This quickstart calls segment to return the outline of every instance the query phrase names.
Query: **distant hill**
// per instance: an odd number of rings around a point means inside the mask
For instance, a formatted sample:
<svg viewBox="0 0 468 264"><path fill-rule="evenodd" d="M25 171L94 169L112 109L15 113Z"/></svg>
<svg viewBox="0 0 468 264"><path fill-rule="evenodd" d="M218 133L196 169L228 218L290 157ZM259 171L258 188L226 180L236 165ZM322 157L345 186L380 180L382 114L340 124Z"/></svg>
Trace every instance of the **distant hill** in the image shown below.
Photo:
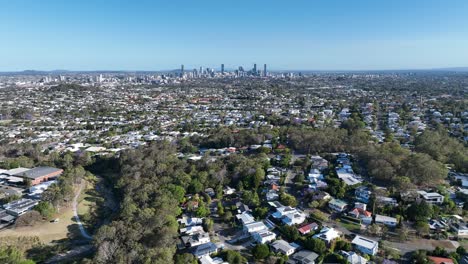
<svg viewBox="0 0 468 264"><path fill-rule="evenodd" d="M459 72L468 72L468 67L453 67L449 68L445 68L433 69L433 71L442 71Z"/></svg>

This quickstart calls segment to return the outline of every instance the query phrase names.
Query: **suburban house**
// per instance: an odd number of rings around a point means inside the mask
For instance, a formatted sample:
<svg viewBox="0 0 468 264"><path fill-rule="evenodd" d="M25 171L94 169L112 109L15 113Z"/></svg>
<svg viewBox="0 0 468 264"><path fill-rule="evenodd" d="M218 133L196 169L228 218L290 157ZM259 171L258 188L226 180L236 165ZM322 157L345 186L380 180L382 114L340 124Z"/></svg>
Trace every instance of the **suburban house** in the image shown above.
<svg viewBox="0 0 468 264"><path fill-rule="evenodd" d="M312 167L317 169L321 171L328 168L328 164L329 165L327 160L319 156L311 156L311 159Z"/></svg>
<svg viewBox="0 0 468 264"><path fill-rule="evenodd" d="M295 208L288 206L283 206L276 208L276 212L271 215L276 219L281 219L282 222L287 225L291 226L296 224L300 224L304 222L307 216L305 213Z"/></svg>
<svg viewBox="0 0 468 264"><path fill-rule="evenodd" d="M375 222L378 224L383 224L390 227L396 227L397 223L398 223L396 218L391 217L387 216L379 215L377 214L375 218Z"/></svg>
<svg viewBox="0 0 468 264"><path fill-rule="evenodd" d="M326 242L327 243L329 243L335 239L339 238L341 234L340 233L340 232L333 228L325 227L319 232L319 233L313 236L313 238L317 238L322 240Z"/></svg>
<svg viewBox="0 0 468 264"><path fill-rule="evenodd" d="M283 240L275 240L270 246L273 252L274 251L276 253L280 253L285 255L288 256L294 253L296 249L296 247L291 246L287 241Z"/></svg>
<svg viewBox="0 0 468 264"><path fill-rule="evenodd" d="M376 255L378 250L378 242L370 239L365 238L361 236L357 235L352 241L352 244L355 248L357 250L364 254L371 255Z"/></svg>
<svg viewBox="0 0 468 264"><path fill-rule="evenodd" d="M366 210L361 207L357 207L357 205L355 208L348 212L349 215L355 218L362 219L366 218L370 218L372 215L372 213Z"/></svg>
<svg viewBox="0 0 468 264"><path fill-rule="evenodd" d="M302 226L298 228L299 233L302 233L300 234L305 235L313 231L317 230L319 226L318 225L317 223L307 223L309 224L302 225Z"/></svg>
<svg viewBox="0 0 468 264"><path fill-rule="evenodd" d="M379 203L379 204L386 205L397 206L398 204L397 200L394 198L382 196L377 196L376 199Z"/></svg>
<svg viewBox="0 0 468 264"><path fill-rule="evenodd" d="M39 202L40 201L23 198L18 200L2 205L6 212L14 216L19 216L30 210L39 203Z"/></svg>
<svg viewBox="0 0 468 264"><path fill-rule="evenodd" d="M200 263L203 264L230 264L228 263L223 261L223 259L218 257L212 258L208 255L205 255L200 258L199 259Z"/></svg>
<svg viewBox="0 0 468 264"><path fill-rule="evenodd" d="M63 170L61 169L50 167L37 167L26 171L20 172L12 176L23 178L23 180L29 180L31 181L31 185L37 185L41 183L42 182L49 181L49 180L57 178L58 176L62 174Z"/></svg>
<svg viewBox="0 0 468 264"><path fill-rule="evenodd" d="M368 262L367 259L354 252L350 251L349 252L345 251L340 251L340 253L339 254L346 258L347 262L353 264L365 264Z"/></svg>
<svg viewBox="0 0 468 264"><path fill-rule="evenodd" d="M324 178L320 171L317 169L312 168L309 173L308 176L308 180L311 181L320 180L324 180Z"/></svg>
<svg viewBox="0 0 468 264"><path fill-rule="evenodd" d="M230 195L236 192L236 189L232 188L228 186L223 190L224 195Z"/></svg>
<svg viewBox="0 0 468 264"><path fill-rule="evenodd" d="M252 233L252 236L255 242L262 244L268 243L276 239L276 234L267 230L263 230L261 231Z"/></svg>
<svg viewBox="0 0 468 264"><path fill-rule="evenodd" d="M418 191L417 193L419 194L420 198L424 199L427 203L434 204L442 204L444 200L444 196L441 195L441 194L434 192L426 193L428 192L422 191Z"/></svg>
<svg viewBox="0 0 468 264"><path fill-rule="evenodd" d="M244 225L243 228L243 229L245 233L249 233L251 234L255 232L266 231L268 230L268 228L263 222L259 221L257 222L252 222Z"/></svg>
<svg viewBox="0 0 468 264"><path fill-rule="evenodd" d="M279 199L279 195L277 191L274 190L270 190L266 193L266 197L267 201L274 201Z"/></svg>
<svg viewBox="0 0 468 264"><path fill-rule="evenodd" d="M329 208L330 208L335 211L339 212L343 212L346 208L348 205L347 203L339 199L331 199L328 204Z"/></svg>
<svg viewBox="0 0 468 264"><path fill-rule="evenodd" d="M255 221L254 217L249 213L251 212L244 211L243 213L239 214L236 215L237 220L239 220L242 224L243 225L249 224L250 223L255 222Z"/></svg>
<svg viewBox="0 0 468 264"><path fill-rule="evenodd" d="M210 242L203 244L194 247L190 249L190 252L198 258L212 254L217 252L218 250L218 249L214 243Z"/></svg>
<svg viewBox="0 0 468 264"><path fill-rule="evenodd" d="M183 243L186 247L192 247L207 243L211 241L208 233L207 233L203 231L195 233L194 233L190 235L180 237Z"/></svg>
<svg viewBox="0 0 468 264"><path fill-rule="evenodd" d="M355 192L355 196L357 200L364 203L368 203L372 193L370 189L368 187L364 186L359 186L361 187L356 188Z"/></svg>
<svg viewBox="0 0 468 264"><path fill-rule="evenodd" d="M319 255L312 251L306 250L302 250L290 256L289 259L286 263L289 264L315 264L315 260L319 257Z"/></svg>
<svg viewBox="0 0 468 264"><path fill-rule="evenodd" d="M445 231L447 227L447 223L445 221L441 220L440 221L438 220L432 219L430 220L429 221L429 226L430 230L439 232L441 231Z"/></svg>
<svg viewBox="0 0 468 264"><path fill-rule="evenodd" d="M181 225L182 224L187 227L192 226L201 225L203 224L203 220L200 218L190 217L184 216L180 219L178 219L178 221Z"/></svg>
<svg viewBox="0 0 468 264"><path fill-rule="evenodd" d="M455 232L459 238L468 238L468 226L465 222L461 222L451 222L450 225L451 230Z"/></svg>
<svg viewBox="0 0 468 264"><path fill-rule="evenodd" d="M437 264L454 264L453 260L449 258L436 257L432 256L428 256L429 259L432 263Z"/></svg>
<svg viewBox="0 0 468 264"><path fill-rule="evenodd" d="M182 228L180 229L180 233L183 234L191 235L196 233L203 232L203 227L201 226L188 226L190 227Z"/></svg>

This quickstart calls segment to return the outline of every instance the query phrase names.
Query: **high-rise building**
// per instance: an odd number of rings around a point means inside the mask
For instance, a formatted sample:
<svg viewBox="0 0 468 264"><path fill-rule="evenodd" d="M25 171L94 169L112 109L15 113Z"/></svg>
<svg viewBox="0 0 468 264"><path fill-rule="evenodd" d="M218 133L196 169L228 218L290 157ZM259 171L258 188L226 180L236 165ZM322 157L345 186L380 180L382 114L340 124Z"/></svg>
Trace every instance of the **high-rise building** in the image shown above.
<svg viewBox="0 0 468 264"><path fill-rule="evenodd" d="M224 64L221 64L221 74L224 74Z"/></svg>
<svg viewBox="0 0 468 264"><path fill-rule="evenodd" d="M254 74L258 73L257 72L257 66L255 63L253 69Z"/></svg>
<svg viewBox="0 0 468 264"><path fill-rule="evenodd" d="M267 64L264 64L263 76L266 77L267 75Z"/></svg>
<svg viewBox="0 0 468 264"><path fill-rule="evenodd" d="M180 77L183 77L184 75L184 66L182 63L181 68Z"/></svg>

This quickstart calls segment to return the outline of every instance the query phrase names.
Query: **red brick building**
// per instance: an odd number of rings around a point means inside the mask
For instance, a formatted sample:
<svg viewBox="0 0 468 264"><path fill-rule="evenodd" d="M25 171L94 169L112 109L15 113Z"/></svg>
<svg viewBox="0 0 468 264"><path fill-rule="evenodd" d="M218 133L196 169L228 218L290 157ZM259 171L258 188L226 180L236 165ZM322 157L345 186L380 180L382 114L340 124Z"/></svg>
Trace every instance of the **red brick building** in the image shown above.
<svg viewBox="0 0 468 264"><path fill-rule="evenodd" d="M41 183L42 182L48 181L56 178L62 174L64 170L60 169L51 167L37 167L27 171L16 174L14 176L23 178L25 180L29 179L30 181L31 179L31 185L36 185Z"/></svg>

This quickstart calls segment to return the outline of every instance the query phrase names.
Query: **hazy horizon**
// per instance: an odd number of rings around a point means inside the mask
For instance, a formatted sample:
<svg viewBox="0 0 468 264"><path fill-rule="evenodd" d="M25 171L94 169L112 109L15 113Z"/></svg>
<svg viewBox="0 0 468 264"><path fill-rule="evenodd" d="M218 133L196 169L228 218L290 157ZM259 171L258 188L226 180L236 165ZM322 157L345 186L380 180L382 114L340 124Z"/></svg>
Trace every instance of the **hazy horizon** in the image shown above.
<svg viewBox="0 0 468 264"><path fill-rule="evenodd" d="M217 68L223 63L229 68L236 68L241 65L250 68L255 62L259 65L268 64L271 70L356 71L428 69L466 67L468 59L468 2L460 0L444 1L428 0L379 2L370 0L346 1L311 1L301 0L290 3L279 1L260 2L243 0L230 3L211 0L186 2L154 1L139 0L131 3L124 1L67 1L51 0L39 1L26 0L22 1L3 1L0 10L0 28L3 40L0 44L0 72L64 69L74 71L156 71L179 68L182 63L187 69L201 66Z"/></svg>

